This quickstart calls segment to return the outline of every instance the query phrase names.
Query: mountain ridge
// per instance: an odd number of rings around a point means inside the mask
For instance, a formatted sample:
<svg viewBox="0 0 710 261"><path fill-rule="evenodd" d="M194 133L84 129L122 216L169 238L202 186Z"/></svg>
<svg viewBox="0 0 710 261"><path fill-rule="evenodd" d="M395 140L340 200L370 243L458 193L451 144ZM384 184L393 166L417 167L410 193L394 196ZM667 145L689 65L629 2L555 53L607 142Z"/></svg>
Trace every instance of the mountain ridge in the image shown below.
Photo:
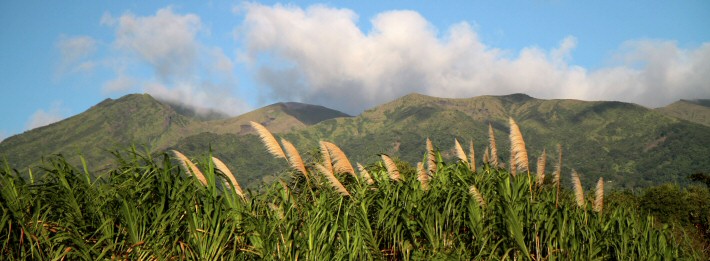
<svg viewBox="0 0 710 261"><path fill-rule="evenodd" d="M241 130L238 123L247 124L251 120L263 122L278 131L289 131L306 127L311 124L301 122L298 118L287 115L279 105L265 107L249 112L247 119L242 115L229 118L211 120L195 116L184 108L182 112L178 112L173 105L160 101L147 94L129 94L117 99L106 99L91 107L85 111L61 121L27 131L7 138L0 143L0 156L5 158L19 170L38 163L43 157L56 154L62 154L70 157L70 161L74 163L79 162L78 154L83 154L93 169L100 169L110 162L110 154L106 150L124 149L131 145L146 146L151 150L157 151L166 149L183 138L205 132L214 132L220 134L235 134L244 135L251 132ZM348 115L320 106L303 104L298 106L320 113L322 119L335 115L339 116ZM270 118L271 124L265 121Z"/></svg>
<svg viewBox="0 0 710 261"><path fill-rule="evenodd" d="M431 138L447 160L454 160L453 141L454 137L464 144L473 139L479 160L488 142L488 123L495 129L501 162L508 162L508 118L512 117L518 122L527 144L532 163L544 148L550 156L556 154L556 144L563 146L565 174L574 169L581 173L584 183L589 184L602 176L612 183L610 187L642 187L664 182L688 183L686 176L691 173L710 169L710 162L702 156L710 152L710 128L666 115L636 104L613 101L585 101L568 99L552 100L537 99L526 95L482 96L467 98L441 98L417 94L410 94L365 111L356 117L335 119L322 122L302 130L277 135L290 141L312 158L317 158L311 149L318 147L317 140L326 140L338 144L353 162L366 164L376 161L382 153L413 163L422 160L425 138ZM257 169L264 164L273 164L266 168L270 173L284 169L280 161L271 158L255 137L217 136L196 135L180 141L176 148L194 155L205 153L208 143L215 154L231 163L230 167L243 170ZM554 166L555 159L548 155L548 166ZM258 176L245 174L250 181L258 180ZM266 174L265 182L277 177ZM243 155L249 155L254 160L245 160ZM240 149L227 144L239 144Z"/></svg>
<svg viewBox="0 0 710 261"><path fill-rule="evenodd" d="M178 113L168 105L156 101L150 103L159 117L150 118L148 113L143 128L154 131L151 135L133 135L151 140L154 150L178 149L188 155L197 156L210 152L219 157L251 184L272 180L287 171L283 162L273 159L265 150L249 125L249 121L260 122L278 136L292 141L301 151L304 158L316 158L319 139L337 143L353 161L365 164L375 161L381 152L411 163L421 160L425 139L430 137L446 159L453 160L453 138L465 144L473 140L479 162L488 142L488 124L492 126L497 137L500 162L508 162L508 120L511 116L517 121L525 138L532 163L544 148L552 156L557 145L561 143L565 157L563 166L566 172L576 169L587 183L601 176L620 187L641 187L663 182L685 182L685 176L695 171L706 171L710 169L710 162L701 156L710 153L710 127L695 123L635 104L613 101L586 101L567 99L539 99L523 94L495 96L490 95L467 98L441 98L413 93L367 110L355 117L320 106L295 103L276 103L232 118L209 120L200 120ZM84 135L97 141L89 144L88 156L95 154L99 137L111 137L112 132L105 130L101 135ZM45 150L7 159L15 165L23 158L37 158L54 152ZM103 101L86 111L93 111L120 103L119 99ZM14 154L7 148L22 142L0 142L0 154ZM124 136L122 142L114 142L109 149L130 145ZM326 116L309 121L310 111L316 111ZM141 129L121 128L120 124L113 130L136 131ZM549 155L548 167L557 161ZM138 94L134 99L153 99ZM73 120L72 123L80 127L82 121ZM103 165L108 161L98 157ZM126 105L127 110L136 107Z"/></svg>

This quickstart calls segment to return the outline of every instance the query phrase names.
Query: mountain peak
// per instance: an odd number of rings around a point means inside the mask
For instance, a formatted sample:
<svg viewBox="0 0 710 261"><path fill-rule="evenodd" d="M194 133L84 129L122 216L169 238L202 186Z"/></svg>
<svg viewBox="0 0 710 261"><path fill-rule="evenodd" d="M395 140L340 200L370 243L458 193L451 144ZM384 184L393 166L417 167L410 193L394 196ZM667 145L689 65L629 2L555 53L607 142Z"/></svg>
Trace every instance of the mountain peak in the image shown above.
<svg viewBox="0 0 710 261"><path fill-rule="evenodd" d="M441 99L438 97L436 97L423 94L414 92L413 92L399 98L398 100L413 101L422 101L426 100Z"/></svg>
<svg viewBox="0 0 710 261"><path fill-rule="evenodd" d="M155 99L151 95L147 94L128 94L123 96L116 99L108 98L95 105L91 107L91 109L104 108L108 108L117 105L121 105L142 106L151 106L162 103Z"/></svg>
<svg viewBox="0 0 710 261"><path fill-rule="evenodd" d="M430 96L415 92L412 92L406 95L402 96L402 98L435 98L431 96Z"/></svg>
<svg viewBox="0 0 710 261"><path fill-rule="evenodd" d="M513 94L512 94L500 96L499 97L505 100L517 103L526 102L530 100L535 100L535 98L523 93L515 93Z"/></svg>
<svg viewBox="0 0 710 261"><path fill-rule="evenodd" d="M710 126L710 99L699 99L695 100L680 100L671 104L667 106L655 109L657 111L662 113L666 115L701 124L706 126Z"/></svg>
<svg viewBox="0 0 710 261"><path fill-rule="evenodd" d="M107 98L95 105L90 108L98 108L110 106L117 103L134 103L155 102L159 102L148 94L127 94L117 99Z"/></svg>
<svg viewBox="0 0 710 261"><path fill-rule="evenodd" d="M149 94L145 93L136 93L134 94L128 94L121 97L115 100L117 102L160 102L157 100Z"/></svg>
<svg viewBox="0 0 710 261"><path fill-rule="evenodd" d="M283 102L277 104L282 107L283 112L294 117L307 125L312 125L320 122L326 120L334 118L343 117L351 117L351 116L342 112L328 108L323 106L294 102Z"/></svg>
<svg viewBox="0 0 710 261"><path fill-rule="evenodd" d="M24 167L37 162L43 156L55 154L67 154L79 152L85 155L87 161L92 162L92 166L96 167L108 163L104 150L125 147L132 144L139 145L153 145L157 147L163 147L170 143L183 133L188 133L187 129L193 120L176 113L172 108L156 100L148 94L129 94L117 99L107 99L92 107L86 111L50 125L34 129L7 139L0 144L0 153L17 164Z"/></svg>

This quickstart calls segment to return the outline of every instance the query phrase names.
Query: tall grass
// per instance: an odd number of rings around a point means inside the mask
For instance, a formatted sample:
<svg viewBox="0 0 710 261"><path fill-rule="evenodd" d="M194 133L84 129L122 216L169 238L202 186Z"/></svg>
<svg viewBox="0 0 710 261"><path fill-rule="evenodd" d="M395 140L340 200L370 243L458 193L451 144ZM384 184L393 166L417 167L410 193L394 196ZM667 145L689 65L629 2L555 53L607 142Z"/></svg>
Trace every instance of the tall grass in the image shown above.
<svg viewBox="0 0 710 261"><path fill-rule="evenodd" d="M280 260L374 260L484 259L489 260L652 260L702 259L701 253L689 247L685 238L677 238L665 227L656 227L653 219L629 208L607 206L603 209L603 185L598 186L595 199L576 196L570 190L559 189L559 181L548 183L544 180L532 189L532 182L539 182L523 175L514 176L507 170L485 163L474 169L463 160L451 163L443 162L430 141L422 152L428 169L421 162L416 168L382 154L382 161L366 166L357 163L359 176L355 174L345 154L329 145L322 145L323 159L312 162L302 162L294 145L282 139L283 151L271 134L260 133L276 156L286 158L294 173L290 180L267 184L257 191L238 189L238 173L250 170L229 171L225 164L209 155L192 158L165 153L155 157L133 150L115 153L116 167L95 177L87 171L70 165L61 157L53 157L29 179L6 165L0 171L0 256L9 260L91 260L114 259L145 260L253 260L257 259ZM194 174L199 170L204 181Z"/></svg>

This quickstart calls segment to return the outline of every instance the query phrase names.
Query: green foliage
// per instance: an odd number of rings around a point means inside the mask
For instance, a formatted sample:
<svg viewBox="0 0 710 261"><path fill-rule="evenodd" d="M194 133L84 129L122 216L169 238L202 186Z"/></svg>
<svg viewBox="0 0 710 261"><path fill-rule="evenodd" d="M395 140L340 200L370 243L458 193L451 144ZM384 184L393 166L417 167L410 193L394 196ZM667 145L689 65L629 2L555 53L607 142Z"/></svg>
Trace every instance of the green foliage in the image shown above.
<svg viewBox="0 0 710 261"><path fill-rule="evenodd" d="M686 199L682 190L678 185L668 184L663 185L646 189L643 195L640 199L640 207L648 211L665 223L676 220L684 223L688 223L688 216L687 215L689 206L685 204Z"/></svg>
<svg viewBox="0 0 710 261"><path fill-rule="evenodd" d="M672 225L674 234L682 237L689 238L694 248L701 249L707 255L710 238L710 191L707 187L696 185L691 185L686 187L682 187L675 184L669 183L651 187L635 192L628 190L615 191L607 195L608 205L616 208L637 209L640 213L647 214L654 217L658 224ZM691 177L698 177L697 173Z"/></svg>
<svg viewBox="0 0 710 261"><path fill-rule="evenodd" d="M134 150L115 154L116 166L100 175L94 175L69 164L61 157L52 158L46 166L27 178L5 165L0 171L0 255L9 260L44 259L92 260L111 259L251 260L256 259L281 260L384 260L480 259L495 260L635 260L702 259L699 250L688 247L687 239L672 234L668 228L654 226L655 221L632 208L608 207L601 214L575 205L570 192L563 190L561 207L555 207L556 189L550 184L531 188L526 175L512 176L504 170L483 166L474 174L465 163L447 164L438 156L438 171L432 176L428 191L422 190L413 168L404 162L398 162L403 181L392 181L381 161L367 167L376 183L369 185L360 178L337 172L337 177L351 194L344 198L308 163L311 179L296 176L288 182L273 182L259 192L250 191L245 201L222 183L225 179L206 157L196 161L208 181L207 187L188 176L165 153L154 157L147 153L139 153ZM480 204L468 191L473 184L477 187L484 201Z"/></svg>
<svg viewBox="0 0 710 261"><path fill-rule="evenodd" d="M682 188L677 185L671 184L663 184L663 185L652 187L645 189L643 194L639 198L639 207L645 211L656 217L663 223L678 223L683 225L696 224L702 224L707 225L710 218L710 193L707 188L695 185L690 186L686 188Z"/></svg>

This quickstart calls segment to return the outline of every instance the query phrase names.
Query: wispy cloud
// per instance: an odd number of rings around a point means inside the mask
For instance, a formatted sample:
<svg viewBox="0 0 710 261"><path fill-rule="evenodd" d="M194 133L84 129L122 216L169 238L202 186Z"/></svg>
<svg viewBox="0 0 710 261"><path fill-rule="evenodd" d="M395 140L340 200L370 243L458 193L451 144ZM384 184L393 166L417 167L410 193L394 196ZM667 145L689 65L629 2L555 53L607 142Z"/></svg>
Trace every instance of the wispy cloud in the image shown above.
<svg viewBox="0 0 710 261"><path fill-rule="evenodd" d="M710 52L710 42L689 49L680 48L675 42L658 40L628 41L614 55L614 62L603 68L592 70L570 63L577 41L572 35L561 40L559 46L551 50L530 47L517 51L503 50L485 44L470 24L464 22L456 24L441 32L415 11L393 11L381 13L371 20L371 30L367 32L361 30L356 24L358 17L352 10L316 5L304 9L296 6L247 4L237 8L246 15L236 37L245 43L243 56L255 69L256 78L268 89L261 94L271 99L301 101L321 104L354 113L412 92L447 97L466 97L489 94L498 95L520 92L541 98L571 98L593 100L618 100L638 103L651 107L664 105L680 98L697 97L710 97Z"/></svg>
<svg viewBox="0 0 710 261"><path fill-rule="evenodd" d="M34 113L30 117L27 122L26 127L29 130L39 127L45 126L50 124L61 120L65 118L67 113L67 109L62 106L64 105L60 102L53 102L51 106L48 110L39 109Z"/></svg>
<svg viewBox="0 0 710 261"><path fill-rule="evenodd" d="M94 38L87 36L73 36L73 37L62 35L56 43L56 47L59 52L60 57L58 65L56 69L56 77L60 77L66 73L83 72L91 72L97 64L93 61L89 60L88 58L97 51L97 42Z"/></svg>
<svg viewBox="0 0 710 261"><path fill-rule="evenodd" d="M117 77L108 81L103 84L103 90L106 92L123 92L128 91L132 89L139 84L137 80L127 75L122 72L118 72Z"/></svg>
<svg viewBox="0 0 710 261"><path fill-rule="evenodd" d="M168 7L159 10L152 16L137 16L131 13L125 13L118 18L106 13L102 19L102 24L116 29L113 44L116 51L117 61L112 64L117 77L104 83L104 92L123 92L137 87L141 90L162 99L196 108L200 111L214 110L233 115L245 112L248 108L247 104L233 94L237 87L232 59L225 55L220 47L206 45L200 42L198 35L204 30L200 17L194 14L179 14L174 12L172 8ZM138 77L128 74L131 68L145 65L153 71L152 77Z"/></svg>
<svg viewBox="0 0 710 261"><path fill-rule="evenodd" d="M4 131L0 130L0 142L1 142L8 137L8 134Z"/></svg>

